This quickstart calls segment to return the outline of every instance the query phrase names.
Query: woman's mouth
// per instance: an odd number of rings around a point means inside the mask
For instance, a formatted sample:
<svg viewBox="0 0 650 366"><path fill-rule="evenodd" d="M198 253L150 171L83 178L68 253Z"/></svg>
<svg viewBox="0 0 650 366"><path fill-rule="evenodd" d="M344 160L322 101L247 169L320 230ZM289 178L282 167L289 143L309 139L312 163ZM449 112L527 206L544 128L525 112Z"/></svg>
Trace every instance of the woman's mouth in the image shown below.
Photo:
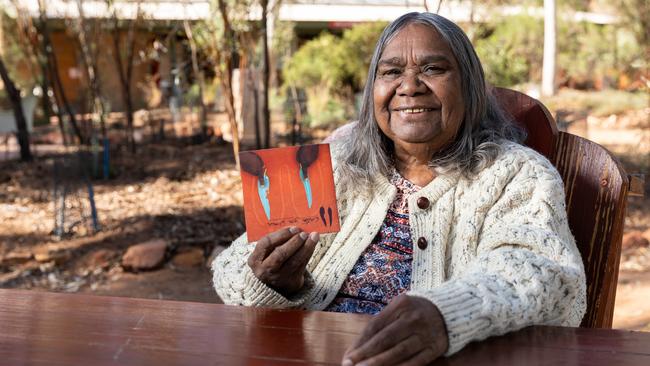
<svg viewBox="0 0 650 366"><path fill-rule="evenodd" d="M407 108L405 109L401 109L397 111L399 111L408 114L414 114L432 111L435 109L431 108Z"/></svg>
<svg viewBox="0 0 650 366"><path fill-rule="evenodd" d="M427 115L431 112L439 110L439 108L420 105L416 105L414 106L407 106L395 108L392 111L402 116L402 118L410 118L422 116Z"/></svg>

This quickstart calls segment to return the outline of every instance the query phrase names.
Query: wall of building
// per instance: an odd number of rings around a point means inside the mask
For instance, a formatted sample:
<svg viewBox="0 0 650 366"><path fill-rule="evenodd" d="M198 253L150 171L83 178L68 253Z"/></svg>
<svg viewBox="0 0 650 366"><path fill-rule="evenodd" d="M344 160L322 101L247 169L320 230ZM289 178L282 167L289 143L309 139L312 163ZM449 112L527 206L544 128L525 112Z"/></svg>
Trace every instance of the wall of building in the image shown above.
<svg viewBox="0 0 650 366"><path fill-rule="evenodd" d="M88 111L89 99L88 84L76 40L64 31L54 31L51 36L53 48L57 58L59 73L66 96L76 111L80 113ZM101 90L109 111L116 112L124 111L125 107L123 99L121 84L114 55L113 39L107 34L102 34L98 42L100 46L97 58L99 79L101 84ZM155 71L154 61L140 55L148 55L156 34L145 32L138 32L136 37L135 56L132 83L132 92L135 109L146 108L151 97L148 91L155 82L152 72ZM125 31L121 35L121 44L125 46L127 35Z"/></svg>

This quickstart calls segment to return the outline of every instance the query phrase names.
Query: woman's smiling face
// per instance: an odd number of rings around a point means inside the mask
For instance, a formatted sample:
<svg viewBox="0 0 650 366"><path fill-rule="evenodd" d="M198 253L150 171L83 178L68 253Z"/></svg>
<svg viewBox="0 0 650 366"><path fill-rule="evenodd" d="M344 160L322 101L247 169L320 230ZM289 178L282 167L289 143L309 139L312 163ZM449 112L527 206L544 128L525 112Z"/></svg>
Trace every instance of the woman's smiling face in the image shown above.
<svg viewBox="0 0 650 366"><path fill-rule="evenodd" d="M464 104L461 90L460 71L456 60L449 46L436 30L431 27L416 22L402 28L385 47L379 61L373 88L374 114L380 128L396 145L411 144L426 144L435 150L442 149L454 140L464 117Z"/></svg>

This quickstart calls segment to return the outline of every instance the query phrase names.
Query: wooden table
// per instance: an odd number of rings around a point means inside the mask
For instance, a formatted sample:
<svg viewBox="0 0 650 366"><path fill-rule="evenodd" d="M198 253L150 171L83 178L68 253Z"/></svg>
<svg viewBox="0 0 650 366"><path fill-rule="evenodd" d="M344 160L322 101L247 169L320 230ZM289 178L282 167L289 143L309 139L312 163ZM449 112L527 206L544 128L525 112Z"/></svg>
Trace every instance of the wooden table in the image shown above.
<svg viewBox="0 0 650 366"><path fill-rule="evenodd" d="M368 316L319 312L281 311L196 303L77 295L0 289L0 365L282 365L338 365L345 349L357 336L369 320ZM550 327L530 327L522 331L471 345L450 359L440 359L436 365L650 365L650 333L624 331Z"/></svg>

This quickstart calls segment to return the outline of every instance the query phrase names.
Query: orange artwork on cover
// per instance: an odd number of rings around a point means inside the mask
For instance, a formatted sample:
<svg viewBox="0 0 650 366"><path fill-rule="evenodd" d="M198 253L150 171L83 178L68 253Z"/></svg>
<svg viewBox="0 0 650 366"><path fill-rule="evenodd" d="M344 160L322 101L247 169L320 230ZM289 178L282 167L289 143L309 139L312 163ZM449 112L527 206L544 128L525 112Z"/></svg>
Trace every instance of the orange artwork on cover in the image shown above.
<svg viewBox="0 0 650 366"><path fill-rule="evenodd" d="M267 234L288 226L296 226L306 232L332 233L340 230L329 144L315 144L262 150L246 151L240 153L241 175L244 200L244 212L249 243L255 241Z"/></svg>

